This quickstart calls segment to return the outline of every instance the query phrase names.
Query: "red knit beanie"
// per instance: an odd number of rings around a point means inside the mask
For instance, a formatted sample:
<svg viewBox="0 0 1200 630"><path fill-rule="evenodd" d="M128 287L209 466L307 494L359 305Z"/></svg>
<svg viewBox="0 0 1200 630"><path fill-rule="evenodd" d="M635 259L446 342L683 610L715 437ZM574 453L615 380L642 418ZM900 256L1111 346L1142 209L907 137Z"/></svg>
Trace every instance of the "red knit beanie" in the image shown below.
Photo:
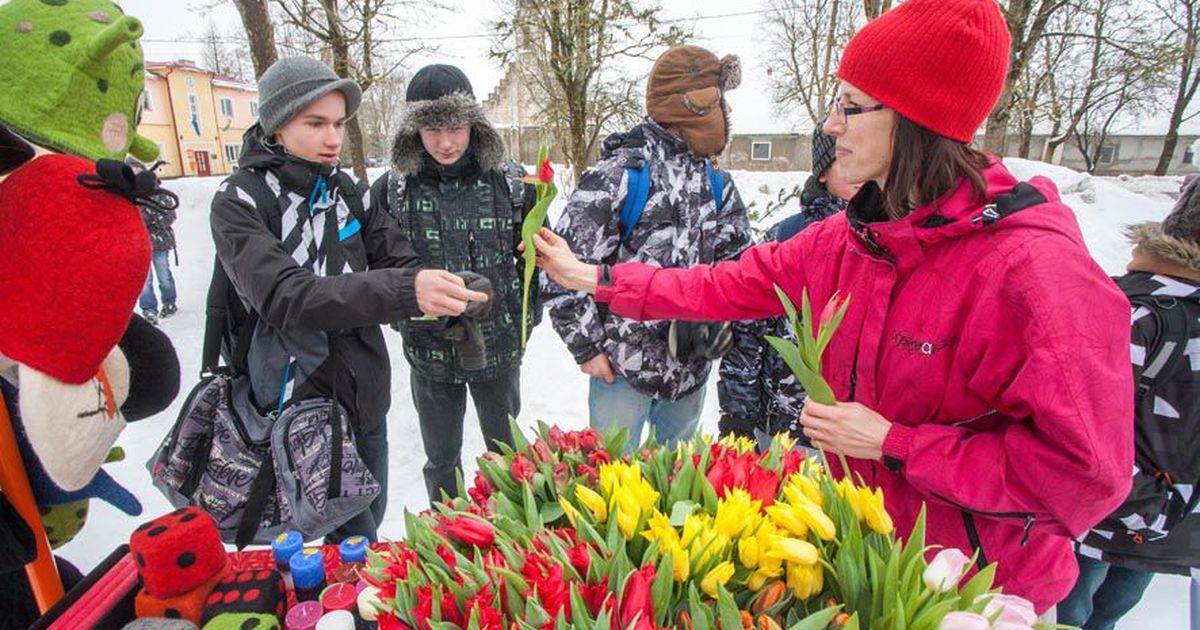
<svg viewBox="0 0 1200 630"><path fill-rule="evenodd" d="M0 295L5 300L0 312L0 354L64 382L76 384L92 380L102 362L123 335L148 272L151 253L149 237L137 208L129 200L110 192L87 188L76 181L79 174L96 174L94 163L70 155L46 155L28 162L0 184Z"/></svg>
<svg viewBox="0 0 1200 630"><path fill-rule="evenodd" d="M1005 19L995 0L908 0L868 24L852 38L843 54L837 76L914 122L943 136L965 143L971 142L976 132L991 112L1002 92L1008 68L1011 42Z"/></svg>

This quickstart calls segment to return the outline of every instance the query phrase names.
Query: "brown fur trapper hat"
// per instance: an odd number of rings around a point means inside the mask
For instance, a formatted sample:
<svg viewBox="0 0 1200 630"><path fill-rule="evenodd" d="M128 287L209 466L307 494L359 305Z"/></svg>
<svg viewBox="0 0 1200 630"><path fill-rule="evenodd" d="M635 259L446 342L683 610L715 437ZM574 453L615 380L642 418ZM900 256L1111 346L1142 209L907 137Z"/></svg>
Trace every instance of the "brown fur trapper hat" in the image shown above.
<svg viewBox="0 0 1200 630"><path fill-rule="evenodd" d="M726 145L729 134L729 119L723 92L734 89L741 83L740 60L732 54L719 59L711 52L698 46L686 45L671 48L658 59L651 71L647 84L646 106L648 114L654 121L686 140L693 153L700 157L710 157L720 154Z"/></svg>

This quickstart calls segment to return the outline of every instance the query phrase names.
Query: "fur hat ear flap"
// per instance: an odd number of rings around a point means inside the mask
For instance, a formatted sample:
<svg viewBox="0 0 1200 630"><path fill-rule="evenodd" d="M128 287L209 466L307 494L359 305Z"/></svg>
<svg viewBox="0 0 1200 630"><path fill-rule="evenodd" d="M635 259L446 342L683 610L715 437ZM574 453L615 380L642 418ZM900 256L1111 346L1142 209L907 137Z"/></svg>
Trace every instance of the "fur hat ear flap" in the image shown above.
<svg viewBox="0 0 1200 630"><path fill-rule="evenodd" d="M719 85L722 91L729 91L735 89L740 86L742 79L742 71L739 56L730 54L721 58L720 63L720 72Z"/></svg>

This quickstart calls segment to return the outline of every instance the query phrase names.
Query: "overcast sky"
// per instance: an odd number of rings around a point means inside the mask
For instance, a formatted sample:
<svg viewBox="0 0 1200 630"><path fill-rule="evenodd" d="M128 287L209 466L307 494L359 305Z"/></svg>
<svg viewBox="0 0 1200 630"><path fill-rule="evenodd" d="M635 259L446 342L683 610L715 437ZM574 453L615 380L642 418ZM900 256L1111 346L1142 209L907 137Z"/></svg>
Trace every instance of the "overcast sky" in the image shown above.
<svg viewBox="0 0 1200 630"><path fill-rule="evenodd" d="M743 67L743 86L727 95L733 110L733 130L738 133L791 132L809 133L812 129L806 121L790 121L776 114L771 103L763 60L761 27L764 14L762 0L660 0L666 19L689 19L696 36L694 43L707 47L719 56L732 52L741 56ZM436 18L410 28L409 33L431 38L441 48L438 54L416 58L407 70L412 71L429 62L452 63L462 68L472 82L476 95L482 100L495 87L501 76L501 69L486 56L492 41L488 25L500 14L495 0L444 0L453 9ZM210 17L222 33L232 33L242 28L237 12L230 3L206 13L194 10L214 0L116 0L128 13L142 19L146 27L143 42L149 60L160 61L185 58L201 62L201 45L190 41L202 37ZM1161 113L1132 124L1152 133L1165 133L1167 114ZM649 71L649 62L632 64L630 71L642 77ZM1200 133L1200 117L1184 125L1184 133Z"/></svg>
<svg viewBox="0 0 1200 630"><path fill-rule="evenodd" d="M758 50L761 46L756 34L763 18L761 0L662 0L665 18L693 18L707 16L692 22L697 38L693 43L707 47L720 56L729 53L739 54L743 63L743 85L729 94L735 131L745 133L790 130L791 125L774 115ZM438 62L452 63L461 67L471 80L477 96L482 100L500 80L500 68L486 57L491 40L488 24L500 14L495 2L488 0L447 0L448 5L459 8L411 29L412 33L439 39L435 43L442 49L438 55L420 57L409 67L410 72L427 63ZM143 45L148 58L157 61L185 58L201 62L201 46L185 40L201 38L205 30L210 16L221 32L229 33L242 28L237 11L229 4L206 14L192 9L208 3L195 0L117 0L126 12L144 21ZM649 63L632 66L631 71L644 75L649 69Z"/></svg>

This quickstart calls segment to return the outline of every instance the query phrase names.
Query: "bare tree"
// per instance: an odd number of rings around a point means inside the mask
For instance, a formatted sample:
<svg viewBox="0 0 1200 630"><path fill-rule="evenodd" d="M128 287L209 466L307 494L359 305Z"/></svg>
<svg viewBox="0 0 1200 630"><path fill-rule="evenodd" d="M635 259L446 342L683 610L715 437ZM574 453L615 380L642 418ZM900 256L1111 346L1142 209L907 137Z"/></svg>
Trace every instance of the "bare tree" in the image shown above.
<svg viewBox="0 0 1200 630"><path fill-rule="evenodd" d="M1063 26L1080 27L1079 31L1054 31L1047 35L1045 53L1056 72L1044 83L1050 98L1046 103L1047 115L1052 127L1042 158L1052 161L1062 146L1073 140L1084 156L1090 172L1096 168L1105 142L1112 131L1138 111L1153 106L1153 94L1162 87L1163 69L1161 49L1145 16L1140 11L1121 0L1086 0L1060 15L1057 20Z"/></svg>
<svg viewBox="0 0 1200 630"><path fill-rule="evenodd" d="M390 159L392 138L400 124L404 109L406 81L399 72L392 76L378 80L370 90L364 94L363 102L358 115L366 140L366 151L369 157Z"/></svg>
<svg viewBox="0 0 1200 630"><path fill-rule="evenodd" d="M892 4L892 0L863 0L862 6L865 17L869 21L874 19L891 8Z"/></svg>
<svg viewBox="0 0 1200 630"><path fill-rule="evenodd" d="M407 59L426 47L418 40L400 37L406 24L420 23L433 12L441 8L440 3L414 0L275 0L275 4L281 9L285 23L304 33L306 37L319 41L327 50L330 65L338 76L355 80L365 94L376 82L389 76ZM359 179L366 180L365 147L361 123L356 117L347 121L347 147L355 174Z"/></svg>
<svg viewBox="0 0 1200 630"><path fill-rule="evenodd" d="M648 59L651 52L658 48L682 42L688 34L683 28L661 22L659 5L637 0L503 0L505 17L495 25L496 38L491 55L502 63L514 62L523 67L521 78L556 141L578 178L597 146L601 133L618 125L634 121L643 108L637 79L626 75L621 65L633 59Z"/></svg>
<svg viewBox="0 0 1200 630"><path fill-rule="evenodd" d="M202 66L214 73L244 81L248 79L248 74L246 66L245 40L235 35L230 36L221 33L210 16L202 39Z"/></svg>
<svg viewBox="0 0 1200 630"><path fill-rule="evenodd" d="M1169 54L1174 66L1174 79L1178 81L1176 88L1163 149L1155 170L1156 175L1166 175L1178 143L1180 124L1194 117L1197 113L1186 114L1200 83L1200 60L1197 55L1200 50L1200 0L1154 0L1161 19L1171 26L1168 30Z"/></svg>
<svg viewBox="0 0 1200 630"><path fill-rule="evenodd" d="M768 0L768 12L762 25L766 34L767 54L766 66L775 106L780 112L802 114L810 121L818 121L827 113L833 102L838 83L835 74L841 52L863 19L858 3L847 0Z"/></svg>
<svg viewBox="0 0 1200 630"><path fill-rule="evenodd" d="M254 69L254 76L256 80L278 59L275 41L274 26L270 16L268 0L232 0L240 14L248 42Z"/></svg>
<svg viewBox="0 0 1200 630"><path fill-rule="evenodd" d="M1002 153L1013 114L1020 104L1015 95L1029 64L1036 54L1038 44L1046 32L1046 28L1054 14L1068 5L1070 0L1008 0L1002 7L1012 42L1010 63L1001 97L987 120L984 146L986 150L998 154Z"/></svg>

